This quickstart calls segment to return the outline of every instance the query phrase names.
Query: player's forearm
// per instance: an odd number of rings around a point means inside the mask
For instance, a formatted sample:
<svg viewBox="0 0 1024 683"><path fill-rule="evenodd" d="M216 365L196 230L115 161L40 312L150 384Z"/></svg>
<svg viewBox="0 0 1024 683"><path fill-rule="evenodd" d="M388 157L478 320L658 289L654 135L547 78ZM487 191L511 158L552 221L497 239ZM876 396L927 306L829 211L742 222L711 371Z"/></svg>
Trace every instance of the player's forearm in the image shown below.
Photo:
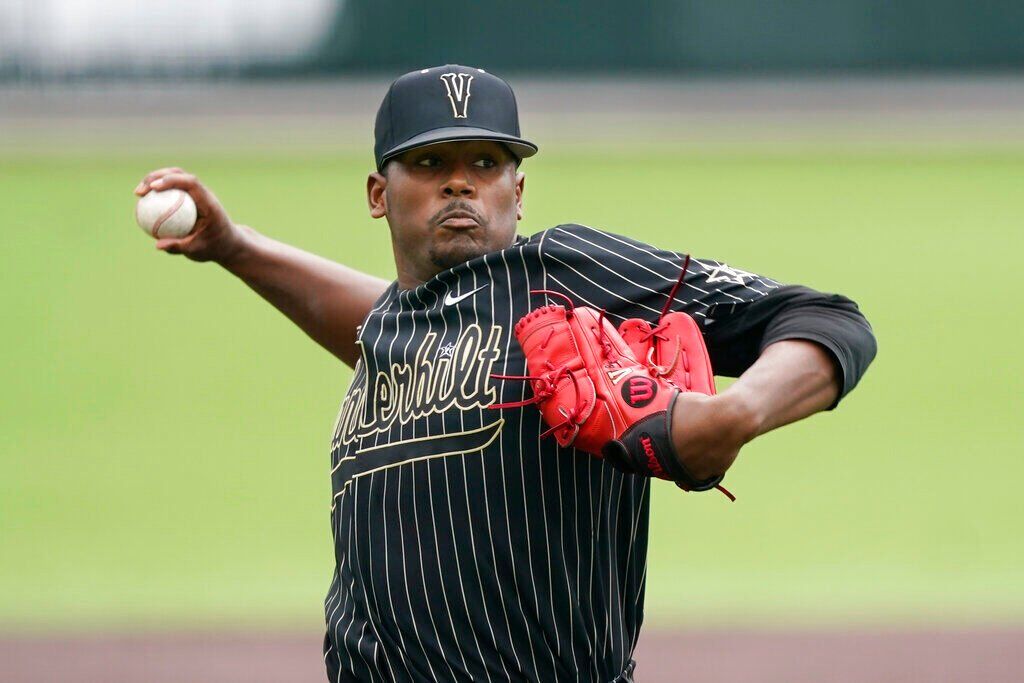
<svg viewBox="0 0 1024 683"><path fill-rule="evenodd" d="M358 358L356 331L375 301L389 285L386 281L269 238L246 226L238 226L241 230L241 241L221 262L222 266L235 275L290 319L315 341L348 365L354 366Z"/></svg>
<svg viewBox="0 0 1024 683"><path fill-rule="evenodd" d="M768 346L753 365L746 370L728 389L713 397L691 392L680 394L673 408L672 439L676 452L683 463L697 479L708 479L725 473L733 463L744 445L756 437L778 427L794 422L831 406L839 395L840 383L834 362L828 351L815 343L802 340L784 340Z"/></svg>
<svg viewBox="0 0 1024 683"><path fill-rule="evenodd" d="M833 358L829 352L817 343L797 339L777 342L766 347L756 362L721 395L741 405L747 416L751 438L796 421L828 408L836 401L840 391L840 377Z"/></svg>

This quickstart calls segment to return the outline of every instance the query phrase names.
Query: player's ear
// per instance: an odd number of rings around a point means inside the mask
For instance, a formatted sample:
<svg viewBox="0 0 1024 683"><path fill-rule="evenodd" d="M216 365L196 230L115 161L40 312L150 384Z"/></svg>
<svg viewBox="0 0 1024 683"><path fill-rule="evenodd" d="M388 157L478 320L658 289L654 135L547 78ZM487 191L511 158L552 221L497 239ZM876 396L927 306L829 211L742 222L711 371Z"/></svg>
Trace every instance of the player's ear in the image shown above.
<svg viewBox="0 0 1024 683"><path fill-rule="evenodd" d="M387 184L387 177L379 172L373 172L368 175L367 182L367 199L371 217L375 218L380 218L386 215L387 210L385 189Z"/></svg>
<svg viewBox="0 0 1024 683"><path fill-rule="evenodd" d="M523 216L523 195L525 187L525 173L521 172L516 172L516 188L515 192L516 196L517 214L517 220L522 220Z"/></svg>

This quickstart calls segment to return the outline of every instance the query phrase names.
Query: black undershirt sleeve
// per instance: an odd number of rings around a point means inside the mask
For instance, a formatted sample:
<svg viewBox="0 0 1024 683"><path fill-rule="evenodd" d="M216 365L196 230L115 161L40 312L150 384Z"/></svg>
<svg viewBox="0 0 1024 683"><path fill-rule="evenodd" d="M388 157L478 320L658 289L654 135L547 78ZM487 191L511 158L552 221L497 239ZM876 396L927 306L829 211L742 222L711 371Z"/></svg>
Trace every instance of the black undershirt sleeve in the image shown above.
<svg viewBox="0 0 1024 683"><path fill-rule="evenodd" d="M835 361L842 385L838 398L830 410L855 387L876 354L877 346L871 326L853 301L841 295L824 293L799 285L780 286L762 298L737 304L714 305L707 312L703 325L704 336L716 375L738 376L753 364L764 349L770 344L787 339L803 339L816 342L829 351Z"/></svg>

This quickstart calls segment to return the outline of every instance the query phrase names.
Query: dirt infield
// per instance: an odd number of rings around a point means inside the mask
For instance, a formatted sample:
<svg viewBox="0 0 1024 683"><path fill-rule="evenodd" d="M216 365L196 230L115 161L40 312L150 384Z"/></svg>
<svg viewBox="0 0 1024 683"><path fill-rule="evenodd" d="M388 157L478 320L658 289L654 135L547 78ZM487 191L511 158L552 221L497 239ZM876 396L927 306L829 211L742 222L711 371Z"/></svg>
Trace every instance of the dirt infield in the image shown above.
<svg viewBox="0 0 1024 683"><path fill-rule="evenodd" d="M739 632L649 631L641 640L636 653L638 683L663 683L685 681L705 683L762 682L773 683L960 682L999 683L1024 680L1024 629L959 631L743 631ZM79 683L176 682L245 683L323 682L319 634L281 635L180 634L172 635L69 637L10 637L0 639L0 682L33 683L75 681Z"/></svg>

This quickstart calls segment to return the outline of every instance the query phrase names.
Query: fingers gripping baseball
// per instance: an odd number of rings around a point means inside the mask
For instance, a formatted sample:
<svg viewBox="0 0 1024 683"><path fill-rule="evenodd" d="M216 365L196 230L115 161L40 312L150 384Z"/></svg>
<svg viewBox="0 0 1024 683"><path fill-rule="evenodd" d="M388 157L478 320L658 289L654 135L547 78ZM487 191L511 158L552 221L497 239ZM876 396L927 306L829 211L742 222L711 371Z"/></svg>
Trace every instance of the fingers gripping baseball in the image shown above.
<svg viewBox="0 0 1024 683"><path fill-rule="evenodd" d="M134 191L140 198L152 191L161 192L174 189L187 193L196 204L196 220L194 229L187 235L180 237L159 237L156 242L156 248L170 254L181 254L193 260L225 262L234 253L241 238L241 231L232 222L223 206L212 192L200 182L196 176L178 167L168 167L149 172L136 187Z"/></svg>

